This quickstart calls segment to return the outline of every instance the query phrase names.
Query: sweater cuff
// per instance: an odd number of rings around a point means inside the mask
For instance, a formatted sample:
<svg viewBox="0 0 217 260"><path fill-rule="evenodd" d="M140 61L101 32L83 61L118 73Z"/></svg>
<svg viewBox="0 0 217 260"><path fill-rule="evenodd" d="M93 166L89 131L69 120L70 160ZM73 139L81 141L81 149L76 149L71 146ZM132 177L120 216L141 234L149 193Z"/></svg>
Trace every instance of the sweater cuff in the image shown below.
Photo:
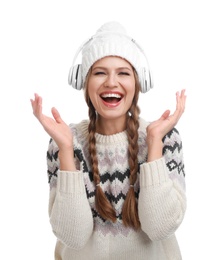
<svg viewBox="0 0 217 260"><path fill-rule="evenodd" d="M85 188L83 176L83 172L79 171L59 171L57 181L57 187L58 191L65 193L83 193L85 192Z"/></svg>
<svg viewBox="0 0 217 260"><path fill-rule="evenodd" d="M146 187L153 186L157 186L165 182L169 179L168 170L166 166L165 160L164 157L161 157L160 159L150 162L142 164L140 167L140 186Z"/></svg>

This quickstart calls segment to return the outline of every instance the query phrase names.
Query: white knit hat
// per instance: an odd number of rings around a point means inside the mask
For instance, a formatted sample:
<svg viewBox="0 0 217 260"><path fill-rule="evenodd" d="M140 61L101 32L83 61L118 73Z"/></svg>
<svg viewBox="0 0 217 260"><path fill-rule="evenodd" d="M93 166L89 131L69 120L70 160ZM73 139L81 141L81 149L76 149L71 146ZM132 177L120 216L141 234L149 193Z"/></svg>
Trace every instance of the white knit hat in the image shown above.
<svg viewBox="0 0 217 260"><path fill-rule="evenodd" d="M141 92L146 92L153 87L149 66L143 50L131 37L127 35L125 28L119 23L114 21L103 24L97 31L96 34L91 37L82 47L82 54L81 73L79 82L85 82L86 77L89 70L94 63L100 59L107 56L117 56L125 59L133 66L137 73L141 86ZM70 77L77 74L77 68L70 72ZM80 89L77 85L75 88ZM144 64L145 59L146 65L141 65ZM71 78L68 82L72 82ZM78 81L77 77L75 81Z"/></svg>

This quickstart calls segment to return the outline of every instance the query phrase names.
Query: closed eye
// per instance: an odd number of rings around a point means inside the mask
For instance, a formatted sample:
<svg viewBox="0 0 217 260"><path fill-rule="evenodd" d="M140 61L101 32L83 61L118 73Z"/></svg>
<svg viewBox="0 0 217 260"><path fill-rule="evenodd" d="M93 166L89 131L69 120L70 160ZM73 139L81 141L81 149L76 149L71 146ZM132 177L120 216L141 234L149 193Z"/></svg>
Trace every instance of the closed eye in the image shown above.
<svg viewBox="0 0 217 260"><path fill-rule="evenodd" d="M105 73L106 72L98 71L100 72L95 72L94 75L104 75Z"/></svg>
<svg viewBox="0 0 217 260"><path fill-rule="evenodd" d="M127 72L120 72L119 75L125 75L129 76L130 74Z"/></svg>

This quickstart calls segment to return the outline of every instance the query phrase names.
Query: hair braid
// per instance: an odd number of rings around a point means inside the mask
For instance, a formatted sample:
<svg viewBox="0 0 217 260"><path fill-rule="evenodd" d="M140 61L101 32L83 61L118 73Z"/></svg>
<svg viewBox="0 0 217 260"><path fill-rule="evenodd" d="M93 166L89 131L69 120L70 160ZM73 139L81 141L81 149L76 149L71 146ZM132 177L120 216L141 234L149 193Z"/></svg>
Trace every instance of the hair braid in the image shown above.
<svg viewBox="0 0 217 260"><path fill-rule="evenodd" d="M86 101L89 108L89 116L90 122L88 127L89 135L89 151L91 159L93 175L94 182L96 186L95 201L96 208L101 217L105 219L106 220L110 220L114 222L116 221L116 213L114 209L100 186L100 177L99 173L97 156L96 151L96 141L95 137L96 129L96 113L91 101L90 100L87 94L86 95Z"/></svg>
<svg viewBox="0 0 217 260"><path fill-rule="evenodd" d="M125 226L130 226L136 229L140 228L140 223L138 213L138 206L133 186L135 183L137 178L138 166L138 133L139 123L138 119L139 119L140 110L137 104L138 103L139 89L139 83L137 77L135 73L136 83L136 88L134 98L131 106L129 110L129 114L127 125L127 133L129 144L128 151L129 157L128 162L129 160L130 174L130 188L127 194L123 207L122 212L122 216L123 222Z"/></svg>

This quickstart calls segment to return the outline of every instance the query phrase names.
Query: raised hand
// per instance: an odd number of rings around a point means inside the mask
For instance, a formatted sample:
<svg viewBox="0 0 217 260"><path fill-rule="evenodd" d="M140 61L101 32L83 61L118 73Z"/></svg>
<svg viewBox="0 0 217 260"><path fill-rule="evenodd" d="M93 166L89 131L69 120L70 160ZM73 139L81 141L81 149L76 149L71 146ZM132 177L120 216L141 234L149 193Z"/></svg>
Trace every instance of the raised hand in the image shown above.
<svg viewBox="0 0 217 260"><path fill-rule="evenodd" d="M158 158L162 156L162 140L165 135L177 124L183 113L185 109L186 97L184 88L181 92L181 93L177 92L176 95L176 109L173 114L170 114L170 110L166 110L161 116L158 120L152 122L147 128L147 140L149 151L149 156L148 161L150 161Z"/></svg>
<svg viewBox="0 0 217 260"><path fill-rule="evenodd" d="M37 94L35 94L35 98L30 100L32 105L33 113L35 116L39 121L45 130L54 140L57 144L60 150L71 150L73 146L73 137L71 131L69 127L62 119L59 113L56 108L52 108L51 110L53 117L53 118L47 116L42 113L42 97L41 97Z"/></svg>

